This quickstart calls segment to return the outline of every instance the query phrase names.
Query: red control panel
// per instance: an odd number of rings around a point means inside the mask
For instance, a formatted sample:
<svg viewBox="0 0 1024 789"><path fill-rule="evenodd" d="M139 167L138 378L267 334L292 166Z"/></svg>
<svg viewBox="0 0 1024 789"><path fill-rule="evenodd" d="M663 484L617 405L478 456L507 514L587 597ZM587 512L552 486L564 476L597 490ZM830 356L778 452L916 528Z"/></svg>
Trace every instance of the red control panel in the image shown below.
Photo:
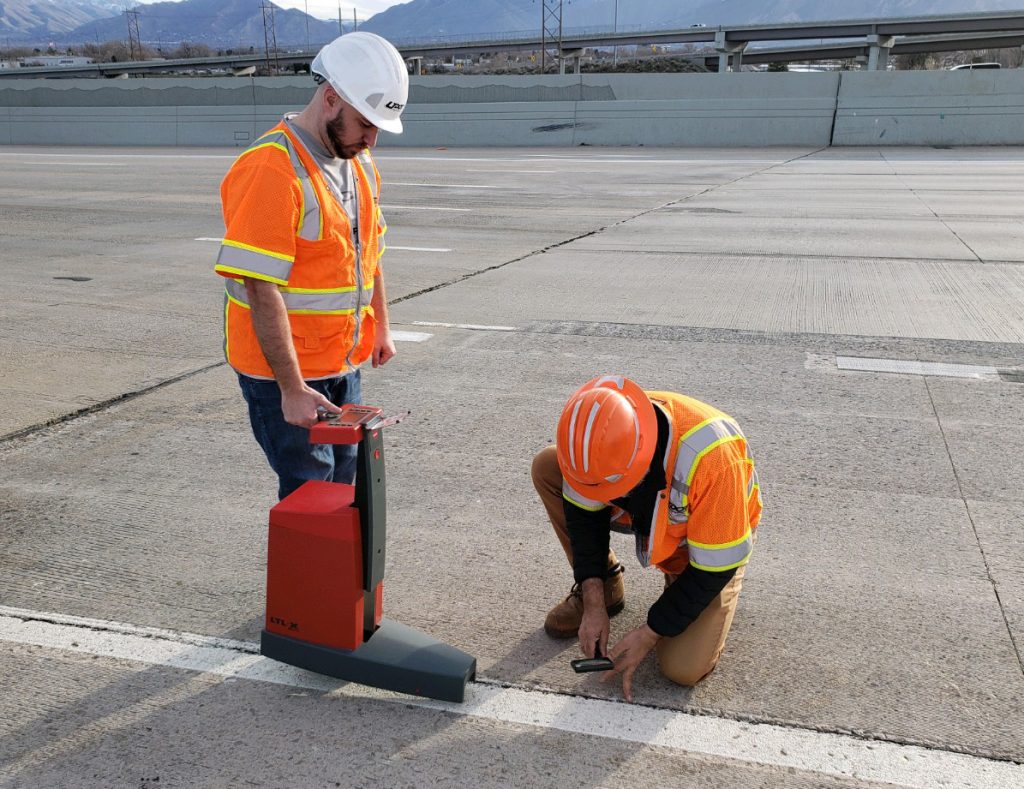
<svg viewBox="0 0 1024 789"><path fill-rule="evenodd" d="M310 442L321 444L358 444L362 438L364 429L367 425L379 420L382 416L383 410L379 407L350 404L344 404L340 414L333 414L325 413L320 421L310 429Z"/></svg>

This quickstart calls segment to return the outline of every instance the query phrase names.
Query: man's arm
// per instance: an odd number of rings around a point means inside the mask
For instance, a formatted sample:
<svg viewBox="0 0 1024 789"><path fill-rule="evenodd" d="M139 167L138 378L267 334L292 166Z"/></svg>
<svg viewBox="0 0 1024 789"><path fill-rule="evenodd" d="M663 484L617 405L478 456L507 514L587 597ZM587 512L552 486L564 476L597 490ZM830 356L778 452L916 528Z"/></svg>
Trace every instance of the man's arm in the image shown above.
<svg viewBox="0 0 1024 789"><path fill-rule="evenodd" d="M693 622L722 591L735 574L736 568L720 571L709 571L690 566L667 588L649 610L647 623L651 630L661 636L672 637L680 634Z"/></svg>
<svg viewBox="0 0 1024 789"><path fill-rule="evenodd" d="M584 610L578 635L582 652L587 657L594 657L595 645L599 645L602 654L606 654L610 625L604 598L604 579L606 574L610 541L610 508L606 507L596 510L585 509L563 498L563 505L573 558L574 577L580 587Z"/></svg>
<svg viewBox="0 0 1024 789"><path fill-rule="evenodd" d="M305 384L294 347L284 301L276 284L263 280L246 278L245 282L247 295L251 309L253 327L263 353L281 390L282 396L282 412L287 423L302 427L311 427L317 423L317 408L322 407L333 413L339 413L341 409L332 403L328 399Z"/></svg>
<svg viewBox="0 0 1024 789"><path fill-rule="evenodd" d="M374 313L376 324L376 330L374 346L372 356L372 364L374 368L384 364L394 356L396 352L395 346L391 336L388 313L388 308L384 283L383 273L379 268L374 280L374 291L371 303Z"/></svg>

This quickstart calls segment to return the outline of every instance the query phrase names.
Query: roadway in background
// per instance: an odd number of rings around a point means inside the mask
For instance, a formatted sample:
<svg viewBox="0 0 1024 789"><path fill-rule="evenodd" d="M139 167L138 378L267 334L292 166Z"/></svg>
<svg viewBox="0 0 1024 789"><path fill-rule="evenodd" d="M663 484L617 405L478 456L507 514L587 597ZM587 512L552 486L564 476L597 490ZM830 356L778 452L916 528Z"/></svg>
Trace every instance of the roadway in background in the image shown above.
<svg viewBox="0 0 1024 789"><path fill-rule="evenodd" d="M0 786L164 786L618 786L1016 786L1024 774L1024 580L1021 544L1024 299L1024 149L381 149L389 248L385 263L393 326L405 334L393 362L364 376L365 400L414 415L388 432L389 545L385 613L476 655L480 674L466 707L423 704L252 662L263 612L266 518L276 485L250 433L241 395L220 354L222 287L211 268L222 230L216 187L235 154L228 149L0 148L0 209L4 213L0 518ZM693 691L673 686L648 662L637 678L635 706L621 705L619 688L569 672L575 646L543 635L543 614L568 591L572 579L529 483L531 455L552 440L559 408L579 382L608 371L712 401L736 417L750 438L766 495L765 520L720 668ZM660 581L629 558L626 611L612 622L616 636L643 621ZM840 357L947 365L890 372L855 371Z"/></svg>

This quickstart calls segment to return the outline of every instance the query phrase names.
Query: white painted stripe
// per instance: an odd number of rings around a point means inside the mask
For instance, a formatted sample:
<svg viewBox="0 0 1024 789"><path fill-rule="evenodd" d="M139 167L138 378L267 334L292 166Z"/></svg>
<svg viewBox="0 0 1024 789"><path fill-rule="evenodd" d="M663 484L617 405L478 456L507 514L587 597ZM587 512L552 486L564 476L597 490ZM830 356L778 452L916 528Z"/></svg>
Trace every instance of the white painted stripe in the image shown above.
<svg viewBox="0 0 1024 789"><path fill-rule="evenodd" d="M106 154L76 153L72 154L62 153L54 153L7 151L1 151L0 156L25 157L76 158L110 158L151 159L226 159L233 160L237 158L237 154L231 155L196 154Z"/></svg>
<svg viewBox="0 0 1024 789"><path fill-rule="evenodd" d="M428 206L413 206L389 204L386 206L382 206L383 209L388 211L397 209L402 210L415 210L436 211L459 212L468 212L472 209L462 208Z"/></svg>
<svg viewBox="0 0 1024 789"><path fill-rule="evenodd" d="M889 373L912 375L966 378L999 381L1000 377L996 367L961 364L939 363L860 357L836 356L836 367L842 370Z"/></svg>
<svg viewBox="0 0 1024 789"><path fill-rule="evenodd" d="M213 242L220 243L224 240L222 238L204 237L199 237L194 239L195 241L204 242Z"/></svg>
<svg viewBox="0 0 1024 789"><path fill-rule="evenodd" d="M530 174L552 174L558 172L557 170L521 170L499 169L468 169L467 172L496 173Z"/></svg>
<svg viewBox="0 0 1024 789"><path fill-rule="evenodd" d="M391 331L391 336L394 341L399 342L424 342L432 337L432 334L421 332L399 331Z"/></svg>
<svg viewBox="0 0 1024 789"><path fill-rule="evenodd" d="M110 162L79 162L66 162L61 165L64 167L72 166L87 167L123 167L127 166L126 164ZM26 161L20 163L27 165L43 165L50 166L50 163L38 161Z"/></svg>
<svg viewBox="0 0 1024 789"><path fill-rule="evenodd" d="M306 672L259 656L257 644L101 621L0 607L0 641L312 690L338 697L394 703L504 723L525 725L666 748L690 754L728 759L758 765L819 773L828 776L923 789L945 786L961 789L1016 789L1024 784L1024 766L951 752L760 723L753 723L540 691L509 688L481 681L469 683L464 704L422 699L360 686Z"/></svg>
<svg viewBox="0 0 1024 789"><path fill-rule="evenodd" d="M439 183L425 183L395 182L387 181L384 186L400 186L413 187L436 188L482 189L501 189L505 191L517 191L518 187L510 187L486 185L445 184Z"/></svg>
<svg viewBox="0 0 1024 789"><path fill-rule="evenodd" d="M474 330L497 331L513 332L518 331L518 327L469 324L446 323L442 322L416 321L412 321L412 325Z"/></svg>

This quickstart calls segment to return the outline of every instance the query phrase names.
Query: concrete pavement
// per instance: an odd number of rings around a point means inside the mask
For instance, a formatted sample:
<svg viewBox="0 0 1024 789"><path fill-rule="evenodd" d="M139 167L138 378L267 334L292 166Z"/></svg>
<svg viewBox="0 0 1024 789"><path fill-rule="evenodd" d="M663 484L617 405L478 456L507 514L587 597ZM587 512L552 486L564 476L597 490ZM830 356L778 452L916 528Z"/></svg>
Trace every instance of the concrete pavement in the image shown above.
<svg viewBox="0 0 1024 789"><path fill-rule="evenodd" d="M634 686L640 709L779 727L795 736L843 737L894 750L892 774L824 767L832 740L816 740L826 757L794 767L776 751L755 756L659 741L660 717L646 741L511 720L340 694L297 676L292 687L71 646L73 632L105 632L103 622L251 643L262 625L266 519L276 486L249 432L240 393L220 354L221 286L210 270L222 232L216 187L234 154L218 149L0 149L0 208L5 216L0 448L0 602L12 623L0 632L0 734L0 783L21 786L193 785L326 786L462 785L585 786L637 785L806 786L937 785L908 758L964 757L1024 777L1024 587L1021 504L1024 308L1023 149L504 150L380 150L390 251L384 261L394 329L430 334L423 342L403 342L393 363L364 375L365 401L414 413L387 434L389 518L386 614L476 655L481 681L529 693L612 701L620 690L568 671L575 647L542 634L543 614L572 583L529 482L529 459L552 439L559 407L576 385L601 372L623 372L650 388L675 388L716 404L736 417L750 438L766 496L765 520L725 655L717 670L694 690L679 689L646 663ZM840 370L836 356L994 366L995 380ZM626 612L613 620L613 637L643 621L660 579L628 560ZM18 620L84 616L100 625L63 624L62 641L34 643L19 636Z"/></svg>

